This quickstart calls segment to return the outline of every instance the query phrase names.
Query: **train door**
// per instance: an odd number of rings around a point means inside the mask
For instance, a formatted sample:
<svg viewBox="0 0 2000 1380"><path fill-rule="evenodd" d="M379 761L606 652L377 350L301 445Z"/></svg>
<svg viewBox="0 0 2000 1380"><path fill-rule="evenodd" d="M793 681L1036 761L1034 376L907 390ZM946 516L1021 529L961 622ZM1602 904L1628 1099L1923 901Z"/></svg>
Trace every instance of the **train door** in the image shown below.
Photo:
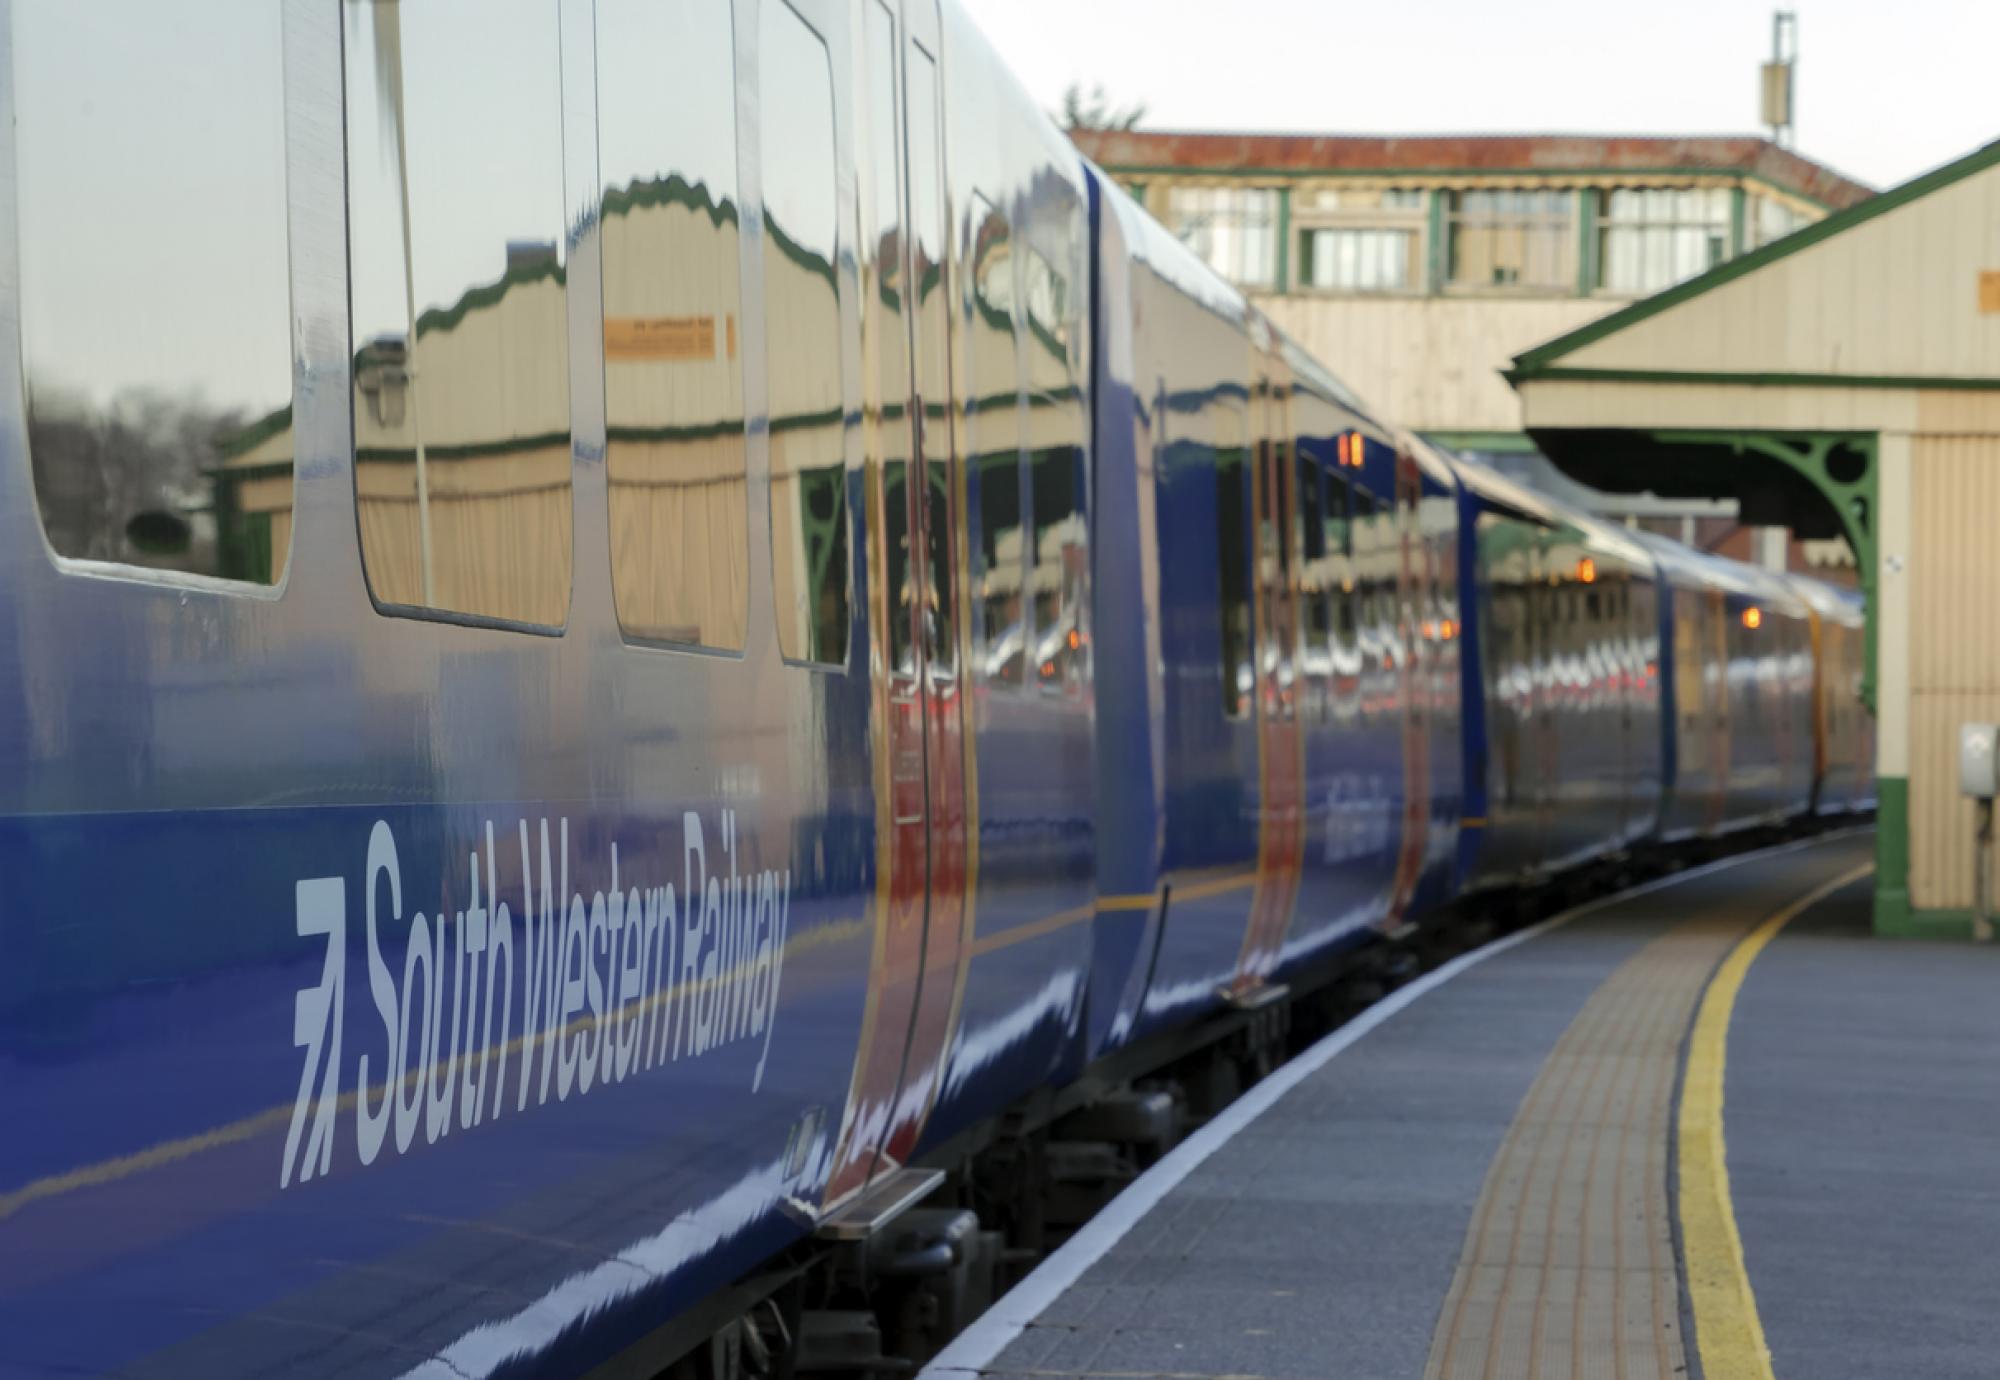
<svg viewBox="0 0 2000 1380"><path fill-rule="evenodd" d="M1242 998L1261 986L1274 967L1295 905L1303 848L1303 747L1298 710L1299 611L1296 564L1300 547L1289 383L1275 362L1260 356L1256 361L1260 376L1252 406L1255 441L1252 478L1254 523L1255 685L1259 767L1258 860L1251 910L1231 992Z"/></svg>
<svg viewBox="0 0 2000 1380"><path fill-rule="evenodd" d="M1397 583L1396 641L1399 648L1399 696L1402 706L1402 756L1404 787L1399 849L1385 924L1399 926L1419 883L1427 847L1431 805L1430 724L1432 705L1428 662L1432 654L1424 633L1433 601L1429 548L1419 528L1423 477L1413 457L1399 451L1395 468L1395 524L1400 555Z"/></svg>
<svg viewBox="0 0 2000 1380"><path fill-rule="evenodd" d="M1629 571L1621 568L1615 580L1604 590L1612 680L1619 723L1620 752L1618 761L1619 841L1628 844L1639 832L1637 816L1641 811L1638 700L1643 679L1638 662L1638 639L1635 626L1633 593L1637 582Z"/></svg>
<svg viewBox="0 0 2000 1380"><path fill-rule="evenodd" d="M1704 594L1667 579L1662 583L1663 597L1672 599L1673 677L1670 712L1676 713L1676 750L1670 803L1676 832L1695 831L1705 826L1711 793L1709 739L1712 728L1706 676L1707 646L1703 618L1706 602Z"/></svg>
<svg viewBox="0 0 2000 1380"><path fill-rule="evenodd" d="M1547 856L1553 800L1553 682L1552 678L1554 600L1547 581L1551 561L1546 534L1538 531L1527 552L1527 581L1523 606L1523 659L1527 689L1524 698L1526 752L1522 795L1533 825L1523 829L1529 868L1539 869Z"/></svg>
<svg viewBox="0 0 2000 1380"><path fill-rule="evenodd" d="M1834 625L1822 615L1818 607L1807 607L1808 645L1811 669L1811 691L1810 720L1812 751L1808 809L1815 814L1822 808L1830 760L1829 740L1832 724L1828 692L1827 659L1837 644Z"/></svg>
<svg viewBox="0 0 2000 1380"><path fill-rule="evenodd" d="M826 1202L830 1205L905 1162L918 1140L941 1076L964 948L967 824L957 587L959 509L947 332L949 263L935 0L917 0L907 10L908 32L899 35L894 10L882 0L867 0L862 34L870 129L868 183L875 276L862 293L875 338L863 355L874 372L878 464L869 466L871 563L878 639L876 742L878 863L876 935L860 1049Z"/></svg>

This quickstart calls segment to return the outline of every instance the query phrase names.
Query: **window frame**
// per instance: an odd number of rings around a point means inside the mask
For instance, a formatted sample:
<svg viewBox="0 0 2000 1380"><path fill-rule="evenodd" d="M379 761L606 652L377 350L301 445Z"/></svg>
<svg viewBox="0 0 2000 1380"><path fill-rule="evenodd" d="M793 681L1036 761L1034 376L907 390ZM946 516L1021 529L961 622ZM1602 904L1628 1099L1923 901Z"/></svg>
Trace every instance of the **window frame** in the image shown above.
<svg viewBox="0 0 2000 1380"><path fill-rule="evenodd" d="M1432 188L1402 184L1377 186L1310 188L1294 195L1291 218L1293 265L1290 293L1319 296L1416 297L1429 295L1429 267L1431 255L1430 199L1436 194ZM1382 286L1313 283L1312 278L1319 252L1313 245L1319 235L1344 233L1408 235L1407 280L1400 285ZM1343 197L1373 197L1347 206Z"/></svg>
<svg viewBox="0 0 2000 1380"><path fill-rule="evenodd" d="M1282 187L1241 178L1227 181L1178 182L1168 186L1161 219L1171 235L1232 286L1243 292L1274 292L1278 289ZM1206 247L1195 239L1196 234L1210 233L1220 224L1232 229L1236 251L1228 267L1217 262L1212 242ZM1261 239L1263 243L1263 267L1267 276L1255 279L1246 276L1244 247ZM1253 198L1269 209L1261 221L1249 214ZM1227 198L1227 205L1208 204L1190 208L1178 204L1185 198L1212 203ZM1204 214L1209 218L1193 227L1183 219L1192 214Z"/></svg>
<svg viewBox="0 0 2000 1380"><path fill-rule="evenodd" d="M1604 185L1597 194L1595 215L1591 227L1591 295L1634 301L1682 284L1732 260L1732 214L1727 203L1732 189L1718 185L1651 182L1627 182ZM1634 233L1657 231L1672 232L1697 229L1705 234L1711 252L1708 264L1657 283L1644 278L1633 286L1613 286L1608 282L1611 267L1610 236L1615 231ZM1648 214L1622 219L1615 216L1614 207L1619 194L1631 194L1650 199L1696 195L1718 199L1720 204L1712 219L1683 219L1678 205L1666 214ZM1713 252L1719 236L1720 254Z"/></svg>
<svg viewBox="0 0 2000 1380"><path fill-rule="evenodd" d="M1578 269L1578 195L1573 187L1516 185L1463 186L1441 191L1443 248L1440 272L1440 290L1449 295L1513 297L1575 296ZM1550 280L1519 279L1510 283L1461 281L1457 276L1461 256L1460 235L1467 230L1480 230L1496 237L1495 244L1503 243L1499 236L1518 235L1519 257L1524 265L1532 261L1537 236L1546 236L1556 248L1556 267ZM1544 209L1536 211L1515 207L1467 208L1467 198L1496 198L1504 196L1545 199ZM1488 256L1497 263L1502 256L1496 252Z"/></svg>

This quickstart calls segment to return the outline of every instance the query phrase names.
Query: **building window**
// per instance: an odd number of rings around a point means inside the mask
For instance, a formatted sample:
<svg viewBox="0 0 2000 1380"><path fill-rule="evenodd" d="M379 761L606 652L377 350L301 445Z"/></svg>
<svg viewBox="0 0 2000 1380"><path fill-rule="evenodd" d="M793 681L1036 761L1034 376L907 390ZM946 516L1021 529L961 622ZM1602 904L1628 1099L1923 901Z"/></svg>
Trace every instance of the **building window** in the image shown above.
<svg viewBox="0 0 2000 1380"><path fill-rule="evenodd" d="M1330 228L1302 230L1300 238L1300 285L1326 291L1411 291L1419 281L1419 234L1411 230Z"/></svg>
<svg viewBox="0 0 2000 1380"><path fill-rule="evenodd" d="M1275 285L1278 192L1270 188L1177 186L1169 189L1166 212L1167 227L1200 257L1231 282L1245 288L1269 288Z"/></svg>
<svg viewBox="0 0 2000 1380"><path fill-rule="evenodd" d="M1510 289L1570 292L1576 287L1574 192L1567 190L1512 188L1463 190L1451 194L1448 227L1448 282L1455 287L1470 289Z"/></svg>
<svg viewBox="0 0 2000 1380"><path fill-rule="evenodd" d="M482 58L476 69L463 60L472 21L457 7L380 5L352 0L347 6L346 135L352 328L355 341L353 430L358 518L364 566L373 596L381 604L552 627L565 622L570 597L572 499L559 16L553 0L495 0L478 11Z"/></svg>
<svg viewBox="0 0 2000 1380"><path fill-rule="evenodd" d="M837 274L839 217L832 75L826 44L789 5L772 1L761 8L764 319L767 357L773 579L781 651L789 659L827 664L845 663L849 625L847 500L844 455L842 338Z"/></svg>
<svg viewBox="0 0 2000 1380"><path fill-rule="evenodd" d="M19 318L31 473L43 529L54 552L69 557L270 584L283 576L293 526L292 391L282 26L279 8L259 0L168 7L142 0L99 0L93 4L22 3L11 6L11 73L18 202Z"/></svg>
<svg viewBox="0 0 2000 1380"><path fill-rule="evenodd" d="M1813 222L1813 217L1787 204L1765 196L1752 196L1751 201L1754 211L1750 228L1753 240L1749 247L1760 247L1786 237Z"/></svg>
<svg viewBox="0 0 2000 1380"><path fill-rule="evenodd" d="M1303 192L1295 199L1294 214L1298 229L1298 283L1305 288L1338 292L1411 292L1424 286L1425 215L1428 193L1419 188L1342 188Z"/></svg>
<svg viewBox="0 0 2000 1380"><path fill-rule="evenodd" d="M602 229L608 494L613 597L619 624L629 636L727 650L743 648L747 620L748 546L743 380L739 349L739 221L731 21L728 0L602 0L596 7L600 160L605 182ZM663 63L675 72L675 81L659 80Z"/></svg>
<svg viewBox="0 0 2000 1380"><path fill-rule="evenodd" d="M1706 271L1728 258L1731 229L1730 191L1726 188L1611 188L1606 194L1600 224L1599 288L1611 293L1636 296L1654 293Z"/></svg>

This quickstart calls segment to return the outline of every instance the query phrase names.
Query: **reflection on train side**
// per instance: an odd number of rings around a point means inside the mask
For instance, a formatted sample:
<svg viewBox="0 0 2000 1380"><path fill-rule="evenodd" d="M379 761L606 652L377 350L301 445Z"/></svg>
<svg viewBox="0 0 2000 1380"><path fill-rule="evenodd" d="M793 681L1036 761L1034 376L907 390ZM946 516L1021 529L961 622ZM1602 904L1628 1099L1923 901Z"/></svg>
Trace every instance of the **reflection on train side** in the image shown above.
<svg viewBox="0 0 2000 1380"><path fill-rule="evenodd" d="M553 626L566 618L570 581L571 499L561 92L556 5L549 0L487 0L407 6L351 0L346 10L347 151L355 379L355 477L364 562L377 601ZM477 33L479 61L466 61L468 37Z"/></svg>
<svg viewBox="0 0 2000 1380"><path fill-rule="evenodd" d="M605 388L613 593L620 625L632 636L732 650L745 646L748 574L743 378L739 349L739 210L731 17L728 0L601 0L596 9L603 260Z"/></svg>
<svg viewBox="0 0 2000 1380"><path fill-rule="evenodd" d="M974 586L972 639L982 679L990 685L1022 685L1027 641L1023 604L1025 553L1022 525L1022 444L1013 280L1016 264L1007 218L982 194L975 192L971 212L971 308L966 318L967 403L966 462Z"/></svg>
<svg viewBox="0 0 2000 1380"><path fill-rule="evenodd" d="M18 0L10 7L13 96L18 187L20 325L34 484L46 538L60 555L272 584L285 570L290 544L293 481L290 446L263 447L273 433L288 430L292 386L281 10L263 0L216 0L196 6L163 6L152 0ZM232 81L188 80L185 69L194 55ZM227 464L237 481L215 486L213 476Z"/></svg>
<svg viewBox="0 0 2000 1380"><path fill-rule="evenodd" d="M1031 439L1030 473L1033 531L1030 580L1035 634L1035 677L1046 691L1058 692L1083 686L1088 674L1088 547L1081 499L1083 495L1080 405L1068 383L1073 356L1069 327L1071 275L1058 268L1038 246L1030 242L1020 256L1021 305L1023 309Z"/></svg>
<svg viewBox="0 0 2000 1380"><path fill-rule="evenodd" d="M1393 796L1382 773L1346 771L1335 774L1325 792L1321 854L1324 864L1333 865L1384 854L1392 847Z"/></svg>

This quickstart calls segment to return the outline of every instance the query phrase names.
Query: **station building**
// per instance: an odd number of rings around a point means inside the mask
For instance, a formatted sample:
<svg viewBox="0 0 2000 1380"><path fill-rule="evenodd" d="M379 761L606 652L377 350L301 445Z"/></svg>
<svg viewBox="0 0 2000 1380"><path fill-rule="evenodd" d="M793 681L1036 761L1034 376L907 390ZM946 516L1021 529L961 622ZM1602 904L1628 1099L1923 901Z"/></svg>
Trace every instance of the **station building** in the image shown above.
<svg viewBox="0 0 2000 1380"><path fill-rule="evenodd" d="M1072 138L1171 229L1373 404L1436 441L1479 456L1547 488L1563 483L1537 462L1505 370L1513 356L1862 202L1872 190L1764 138L1583 136L1399 137L1266 135L1078 130ZM1752 558L1752 539L1728 501L1569 494L1563 496L1733 555ZM1846 559L1836 541L1795 548L1792 565Z"/></svg>

